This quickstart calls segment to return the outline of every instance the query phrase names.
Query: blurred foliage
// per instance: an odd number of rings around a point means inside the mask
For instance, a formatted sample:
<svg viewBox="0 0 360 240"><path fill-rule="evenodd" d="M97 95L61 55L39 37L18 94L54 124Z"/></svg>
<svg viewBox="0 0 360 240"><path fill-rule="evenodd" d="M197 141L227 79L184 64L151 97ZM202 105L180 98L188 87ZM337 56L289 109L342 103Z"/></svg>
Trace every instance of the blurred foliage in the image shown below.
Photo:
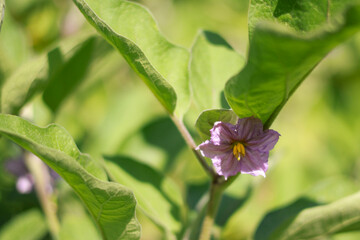
<svg viewBox="0 0 360 240"><path fill-rule="evenodd" d="M265 179L241 175L226 192L216 223L224 228L216 234L221 239L251 239L257 236L256 232L267 219L269 212L284 211L295 204L295 211L301 207L329 203L358 191L360 185L360 34L328 55L303 84L284 108L272 126L282 135L270 158L268 175ZM175 183L189 207L186 217L191 218L202 208L197 204L207 189L207 177L156 99L114 50L109 50L108 54L87 69L87 73L57 109L56 115L48 108L41 95L34 96L21 112L22 116L32 118L35 123L44 126L54 121L65 127L74 138L82 152L90 153L97 160L103 156L126 155L154 168ZM71 1L67 0L7 0L6 13L0 36L0 84L26 61L46 52L60 41L90 28ZM247 23L248 0L198 0L143 0L138 2L148 7L159 23L160 29L171 42L190 48L200 28L219 33L237 52L246 53L248 44ZM0 231L8 228L9 224L30 211L41 211L35 193L21 195L15 190L16 180L4 167L7 160L21 157L23 153L17 146L0 138ZM69 239L69 232L73 236L86 232L93 236L98 233L79 199L63 181L56 191L58 211L64 229L60 231L61 239ZM140 211L138 216L143 228L142 239L159 239L164 234ZM190 111L185 117L187 125L200 144L194 124L198 116ZM332 239L341 240L359 240L359 233L336 234ZM82 229L72 228L73 224L80 224ZM298 202L306 204L297 207ZM50 238L44 234L44 239Z"/></svg>

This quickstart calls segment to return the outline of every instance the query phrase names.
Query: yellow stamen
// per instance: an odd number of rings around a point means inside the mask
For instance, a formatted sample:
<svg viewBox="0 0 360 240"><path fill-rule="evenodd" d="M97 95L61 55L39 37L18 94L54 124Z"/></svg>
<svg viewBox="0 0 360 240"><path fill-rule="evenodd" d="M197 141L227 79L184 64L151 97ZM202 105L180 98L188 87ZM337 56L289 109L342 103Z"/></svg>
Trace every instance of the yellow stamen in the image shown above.
<svg viewBox="0 0 360 240"><path fill-rule="evenodd" d="M236 158L237 156L237 160L240 161L241 159L241 157L245 156L245 148L243 144L238 142L235 145L234 143L233 149L233 153Z"/></svg>
<svg viewBox="0 0 360 240"><path fill-rule="evenodd" d="M239 144L241 150L240 151L241 154L244 155L245 155L245 149L243 144Z"/></svg>
<svg viewBox="0 0 360 240"><path fill-rule="evenodd" d="M233 148L233 153L235 157L237 155L237 151L236 144Z"/></svg>

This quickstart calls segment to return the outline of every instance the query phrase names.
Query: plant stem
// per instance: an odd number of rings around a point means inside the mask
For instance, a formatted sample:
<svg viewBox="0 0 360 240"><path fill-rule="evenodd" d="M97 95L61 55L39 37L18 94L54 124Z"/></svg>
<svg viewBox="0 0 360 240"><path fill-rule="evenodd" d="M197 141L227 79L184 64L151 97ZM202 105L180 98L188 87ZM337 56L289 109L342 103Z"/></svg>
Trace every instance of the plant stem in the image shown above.
<svg viewBox="0 0 360 240"><path fill-rule="evenodd" d="M172 120L180 132L188 146L189 146L194 153L203 168L206 172L212 179L210 188L210 192L209 201L206 208L206 214L203 221L200 234L200 240L210 240L211 234L215 219L224 189L229 185L235 180L237 176L230 177L227 181L221 176L217 174L213 168L209 166L204 158L198 150L196 150L196 145L193 139L184 124L179 119L172 115L170 115Z"/></svg>
<svg viewBox="0 0 360 240"><path fill-rule="evenodd" d="M206 161L200 153L196 148L197 147L192 137L185 126L182 121L179 120L179 119L172 115L170 115L172 120L176 126L183 137L188 146L189 146L197 158L199 162L208 175L213 178L213 179L218 177L217 173L216 173L212 167L208 165Z"/></svg>
<svg viewBox="0 0 360 240"><path fill-rule="evenodd" d="M219 183L216 178L211 184L210 189L210 196L209 201L207 207L207 212L204 219L200 235L200 240L209 240L211 236L212 229L214 224L214 222L218 209L221 199L224 188Z"/></svg>
<svg viewBox="0 0 360 240"><path fill-rule="evenodd" d="M233 176L230 177L226 180L222 177L218 175L213 180L211 183L209 197L209 201L207 207L207 212L204 219L200 235L200 240L209 240L211 236L212 226L213 228L215 218L217 214L218 208L221 201L222 195L224 191L240 174Z"/></svg>
<svg viewBox="0 0 360 240"><path fill-rule="evenodd" d="M42 161L32 154L26 153L25 157L25 161L27 166L35 181L35 190L39 200L42 208L44 212L49 226L49 230L51 234L53 239L57 239L58 234L59 230L59 221L56 215L56 207L52 201L51 196L47 193L46 184L50 179L49 173L46 170L45 166Z"/></svg>

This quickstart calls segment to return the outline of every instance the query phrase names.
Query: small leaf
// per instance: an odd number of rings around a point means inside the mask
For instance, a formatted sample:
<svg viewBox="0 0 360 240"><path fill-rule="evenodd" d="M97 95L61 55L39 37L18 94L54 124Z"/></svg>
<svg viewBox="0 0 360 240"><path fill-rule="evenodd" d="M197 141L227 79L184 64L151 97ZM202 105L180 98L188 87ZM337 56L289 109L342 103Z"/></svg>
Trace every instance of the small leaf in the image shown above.
<svg viewBox="0 0 360 240"><path fill-rule="evenodd" d="M22 213L18 215L5 224L0 230L0 240L12 240L16 239L27 240L33 240L42 239L46 235L47 231L46 221L40 211L36 209L32 209Z"/></svg>
<svg viewBox="0 0 360 240"><path fill-rule="evenodd" d="M226 81L241 70L245 62L244 58L239 54L233 50L231 46L220 36L214 33L207 31L201 31L199 34L192 48L191 53L192 54L190 66L190 80L193 91L194 101L201 110L219 108L224 108L228 107L225 99L223 93Z"/></svg>
<svg viewBox="0 0 360 240"><path fill-rule="evenodd" d="M165 231L166 234L175 233L179 233L181 226L181 207L183 204L181 194L179 188L172 181L153 169L151 167L127 157L117 156L115 157L105 157L106 164L110 177L115 181L133 189L140 208L146 215Z"/></svg>
<svg viewBox="0 0 360 240"><path fill-rule="evenodd" d="M88 57L89 52L83 50L89 50L92 55L100 56L106 53L106 47L99 47L106 42L101 43L101 39L97 39L98 45L93 45L92 49L89 49L89 42L95 41L96 37L87 33L83 33L65 40L47 53L36 57L24 64L7 79L3 85L1 98L2 110L3 113L10 113L14 114L18 112L24 104L28 101L37 93L44 90L48 83L54 81L51 85L45 98L45 100L55 111L61 102L79 82L82 78L87 66L82 63L78 65L74 65L74 61ZM54 93L54 84L56 84L58 91L53 97L48 95ZM77 66L81 66L83 69L76 69ZM64 87L59 89L59 85ZM93 52L101 51L97 53ZM64 83L66 81L66 87ZM94 60L94 58L89 59Z"/></svg>
<svg viewBox="0 0 360 240"><path fill-rule="evenodd" d="M136 201L131 191L124 187L116 183L106 181L106 177L103 170L87 155L82 154L78 149L70 135L62 127L52 124L45 128L38 127L19 117L10 115L0 114L0 133L3 135L36 155L59 174L75 191L80 197L87 207L100 229L105 239L140 239L140 227L135 215L135 211Z"/></svg>
<svg viewBox="0 0 360 240"><path fill-rule="evenodd" d="M216 109L214 110L207 110L202 112L198 118L195 125L197 130L199 133L202 139L205 140L210 139L210 129L213 128L215 122L217 121L221 121L230 123L235 124L237 120L237 116L232 110L222 109Z"/></svg>
<svg viewBox="0 0 360 240"><path fill-rule="evenodd" d="M306 36L287 31L277 25L266 23L260 24L254 29L250 43L249 57L246 65L240 73L228 81L226 85L225 92L226 98L234 112L240 117L256 116L263 121L266 128L270 126L272 122L290 97L300 84L321 60L334 48L351 37L360 30L360 5L354 5L345 10L343 23L322 29L315 33L310 33ZM311 21L296 22L299 24L311 24ZM299 10L298 15L308 14ZM276 1L272 1L272 5L276 5ZM251 5L255 8L258 5ZM250 15L250 19L255 16ZM264 4L264 8L268 5ZM311 29L315 28L311 25Z"/></svg>
<svg viewBox="0 0 360 240"><path fill-rule="evenodd" d="M317 204L312 202L298 201L291 205L268 214L261 223L255 235L255 239L277 239L281 240L300 239L311 239L328 236L336 233L356 230L360 230L360 208L359 204L360 198L360 193L355 194L347 197L327 205L313 206Z"/></svg>
<svg viewBox="0 0 360 240"><path fill-rule="evenodd" d="M85 77L90 67L91 63L99 57L104 55L111 50L110 46L103 40L93 36L84 41L72 50L71 57L63 56L63 54L58 47L48 53L49 71L51 74L49 81L43 94L44 101L50 108L54 112L56 112L63 101L80 83Z"/></svg>
<svg viewBox="0 0 360 240"><path fill-rule="evenodd" d="M160 32L156 23L153 18L147 10L138 4L131 2L118 0L116 1L107 0L103 1L91 0L74 0L75 3L90 23L123 55L125 59L151 90L168 112L173 113L176 107L176 115L181 117L187 109L189 104L188 70L189 52L185 49L168 42Z"/></svg>

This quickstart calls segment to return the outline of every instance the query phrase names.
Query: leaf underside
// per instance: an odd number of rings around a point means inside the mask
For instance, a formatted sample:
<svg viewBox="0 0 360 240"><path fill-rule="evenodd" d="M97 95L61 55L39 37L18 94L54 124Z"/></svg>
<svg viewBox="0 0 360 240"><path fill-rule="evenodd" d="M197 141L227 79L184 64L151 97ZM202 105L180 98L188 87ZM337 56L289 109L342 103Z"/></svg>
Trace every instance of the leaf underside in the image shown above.
<svg viewBox="0 0 360 240"><path fill-rule="evenodd" d="M189 104L189 95L188 70L189 52L185 49L168 42L160 32L156 23L150 13L140 5L132 2L117 0L98 1L94 0L73 0L88 21L122 54L124 58L150 89L156 97L169 113L174 113L181 118L185 112Z"/></svg>
<svg viewBox="0 0 360 240"><path fill-rule="evenodd" d="M168 178L147 165L128 157L120 156L113 156L111 157L105 157L107 169L112 180L119 183L127 186L134 190L134 193L138 202L138 205L145 215L149 217L152 221L162 229L169 238L173 238L174 235L179 233L181 229L181 207L183 204L181 193L179 188Z"/></svg>
<svg viewBox="0 0 360 240"><path fill-rule="evenodd" d="M252 1L249 16L251 37L248 61L246 65L240 73L229 80L226 85L225 94L227 101L236 114L240 117L254 116L260 118L265 124L265 129L269 127L289 98L305 78L328 53L338 45L351 37L360 30L360 5L353 5L347 8L342 15L342 19L336 18L337 23L318 29L319 25L325 23L321 21L296 21L291 17L286 18L287 14L276 16L276 10L285 1ZM301 20L308 15L307 8L298 8L295 13L290 11L294 7L290 3L289 7L290 14L297 14ZM261 20L269 20L286 23L288 29L275 23L261 22ZM316 18L321 12L315 10L312 15ZM261 16L261 12L268 13ZM269 15L270 10L273 14ZM316 27L317 31L313 31Z"/></svg>
<svg viewBox="0 0 360 240"><path fill-rule="evenodd" d="M279 239L283 240L298 239L312 239L329 236L336 233L352 231L360 229L360 209L359 205L360 197L360 193L357 193L330 204L317 206L317 203L304 199L300 199L292 204L268 214L260 225L255 235L255 239Z"/></svg>
<svg viewBox="0 0 360 240"><path fill-rule="evenodd" d="M67 131L58 125L52 124L45 128L38 127L19 117L5 114L0 114L0 133L4 136L8 138L36 155L59 174L75 191L80 197L93 217L105 239L140 239L140 226L135 215L135 211L136 201L132 192L118 183L108 182L104 170L93 160L87 155L81 153L76 146L74 141Z"/></svg>

